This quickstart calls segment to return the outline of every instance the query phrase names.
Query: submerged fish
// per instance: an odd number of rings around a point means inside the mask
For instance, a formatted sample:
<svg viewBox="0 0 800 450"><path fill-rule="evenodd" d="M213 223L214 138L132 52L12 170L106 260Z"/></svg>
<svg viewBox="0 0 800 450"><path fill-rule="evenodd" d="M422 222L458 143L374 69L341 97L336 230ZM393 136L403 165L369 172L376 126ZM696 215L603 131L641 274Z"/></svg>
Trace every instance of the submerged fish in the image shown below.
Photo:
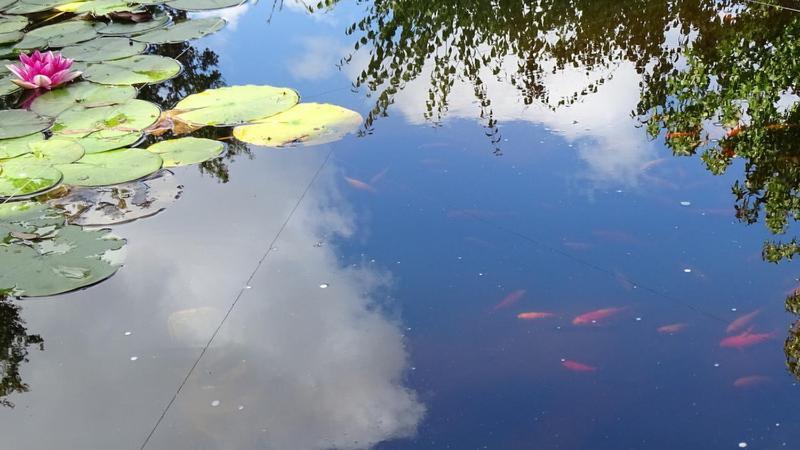
<svg viewBox="0 0 800 450"><path fill-rule="evenodd" d="M745 328L762 310L759 309L749 313L741 316L736 319L730 323L726 329L726 333L733 333Z"/></svg>
<svg viewBox="0 0 800 450"><path fill-rule="evenodd" d="M389 170L388 167L387 167L375 175L370 179L370 184L374 184L381 180L386 174Z"/></svg>
<svg viewBox="0 0 800 450"><path fill-rule="evenodd" d="M524 320L533 320L547 318L555 317L555 314L547 312L524 312L517 315L517 318Z"/></svg>
<svg viewBox="0 0 800 450"><path fill-rule="evenodd" d="M752 333L750 329L740 334L724 338L720 343L720 347L734 348L741 349L764 342L774 337L775 333Z"/></svg>
<svg viewBox="0 0 800 450"><path fill-rule="evenodd" d="M577 372L593 372L597 370L596 367L585 364L575 361L563 359L561 361L562 366L572 371Z"/></svg>
<svg viewBox="0 0 800 450"><path fill-rule="evenodd" d="M663 334L670 334L679 332L685 329L687 325L684 323L676 323L674 324L666 325L658 328L657 331Z"/></svg>
<svg viewBox="0 0 800 450"><path fill-rule="evenodd" d="M349 185L357 189L371 192L375 192L375 190L372 186L367 183L357 179L344 176L344 178Z"/></svg>
<svg viewBox="0 0 800 450"><path fill-rule="evenodd" d="M747 376L736 379L733 384L735 387L740 388L750 387L766 383L770 381L770 377L759 375L750 375L752 376Z"/></svg>
<svg viewBox="0 0 800 450"><path fill-rule="evenodd" d="M516 303L524 297L526 290L520 289L512 292L505 297L497 304L493 307L493 311L508 307Z"/></svg>
<svg viewBox="0 0 800 450"><path fill-rule="evenodd" d="M595 323L599 321L610 317L626 309L624 308L605 308L601 309L582 314L576 317L572 321L573 325L583 325Z"/></svg>

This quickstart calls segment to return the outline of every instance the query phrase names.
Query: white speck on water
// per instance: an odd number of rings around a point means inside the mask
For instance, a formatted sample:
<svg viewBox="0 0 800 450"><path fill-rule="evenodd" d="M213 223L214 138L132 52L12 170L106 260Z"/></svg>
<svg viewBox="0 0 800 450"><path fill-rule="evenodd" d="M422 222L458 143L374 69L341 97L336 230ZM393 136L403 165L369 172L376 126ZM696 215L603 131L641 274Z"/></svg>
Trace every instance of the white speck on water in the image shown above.
<svg viewBox="0 0 800 450"><path fill-rule="evenodd" d="M237 408L237 410L241 411L244 410L244 406L243 405L239 405Z"/></svg>
<svg viewBox="0 0 800 450"><path fill-rule="evenodd" d="M243 288L246 289L252 289L252 286L248 285L247 285Z"/></svg>
<svg viewBox="0 0 800 450"><path fill-rule="evenodd" d="M636 317L635 319L636 321L640 321L643 319L640 317Z"/></svg>
<svg viewBox="0 0 800 450"><path fill-rule="evenodd" d="M780 427L780 423L775 423L776 428L777 427Z"/></svg>
<svg viewBox="0 0 800 450"><path fill-rule="evenodd" d="M713 366L716 367L720 367L720 364L718 363L714 363Z"/></svg>
<svg viewBox="0 0 800 450"><path fill-rule="evenodd" d="M124 336L129 336L133 333L130 331L125 331L124 334Z"/></svg>
<svg viewBox="0 0 800 450"><path fill-rule="evenodd" d="M624 191L620 190L617 190L614 192L618 193L622 193Z"/></svg>
<svg viewBox="0 0 800 450"><path fill-rule="evenodd" d="M680 205L686 207L691 206L691 202L687 201L682 201L681 200Z"/></svg>
<svg viewBox="0 0 800 450"><path fill-rule="evenodd" d="M692 271L692 269L688 268L684 268L683 271L685 273L691 273Z"/></svg>
<svg viewBox="0 0 800 450"><path fill-rule="evenodd" d="M210 405L213 407L217 407L219 406L221 402L218 400L213 400Z"/></svg>
<svg viewBox="0 0 800 450"><path fill-rule="evenodd" d="M482 276L485 274L481 272L480 273L479 271L478 276Z"/></svg>
<svg viewBox="0 0 800 450"><path fill-rule="evenodd" d="M732 312L736 312L737 310L738 309L734 307L732 308L731 309Z"/></svg>
<svg viewBox="0 0 800 450"><path fill-rule="evenodd" d="M138 360L138 356L131 356L130 359L130 361L136 361Z"/></svg>
<svg viewBox="0 0 800 450"><path fill-rule="evenodd" d="M598 322L596 320L592 320L591 323L595 324Z"/></svg>
<svg viewBox="0 0 800 450"><path fill-rule="evenodd" d="M315 248L319 248L323 246L324 244L324 242L322 241L317 241L314 245Z"/></svg>
<svg viewBox="0 0 800 450"><path fill-rule="evenodd" d="M738 445L739 448L745 448L749 445L745 442L740 442Z"/></svg>
<svg viewBox="0 0 800 450"><path fill-rule="evenodd" d="M561 326L556 326L556 329L559 330L561 329Z"/></svg>
<svg viewBox="0 0 800 450"><path fill-rule="evenodd" d="M327 283L321 283L319 286L320 288L325 289L329 287L329 284Z"/></svg>

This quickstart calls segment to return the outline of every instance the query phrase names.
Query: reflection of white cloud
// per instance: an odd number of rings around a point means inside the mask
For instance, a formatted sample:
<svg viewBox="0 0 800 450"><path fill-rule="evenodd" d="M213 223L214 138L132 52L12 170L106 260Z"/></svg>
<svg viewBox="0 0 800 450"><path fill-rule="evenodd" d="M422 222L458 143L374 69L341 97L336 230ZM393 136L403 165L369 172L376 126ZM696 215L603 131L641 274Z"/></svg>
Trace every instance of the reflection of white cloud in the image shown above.
<svg viewBox="0 0 800 450"><path fill-rule="evenodd" d="M303 48L298 58L289 60L289 72L298 79L305 80L318 81L327 78L336 73L336 65L339 61L342 55L346 53L346 48L328 38L318 37L308 37L300 39L300 43Z"/></svg>
<svg viewBox="0 0 800 450"><path fill-rule="evenodd" d="M331 24L336 22L334 18L333 11L323 8L315 8L319 2L316 0L283 0L282 6L293 12L305 14L312 18L315 22L322 22ZM311 8L314 12L310 11Z"/></svg>
<svg viewBox="0 0 800 450"><path fill-rule="evenodd" d="M337 236L350 236L354 230L352 214L338 193L332 169L315 184L277 243L278 250L273 253L224 327L170 416L181 422L178 428L190 428L192 433L206 434L215 449L266 448L311 450L368 448L386 440L414 435L425 408L402 383L408 360L399 323L387 319L375 302L376 291L387 287L387 275L369 267L343 267L334 247L329 244L314 246L315 242ZM185 337L184 345L201 346L207 318L218 315L212 311L190 309L173 315L170 325L172 335ZM155 448L179 448L162 439L174 437L167 431ZM209 408L213 399L221 402L219 407ZM320 288L320 282L331 283L325 290ZM192 330L195 322L201 331Z"/></svg>
<svg viewBox="0 0 800 450"><path fill-rule="evenodd" d="M226 20L227 24L227 28L234 32L237 29L240 18L248 11L252 4L250 3L239 4L241 5L219 10L204 11L192 13L192 17L200 18L205 17L220 17Z"/></svg>

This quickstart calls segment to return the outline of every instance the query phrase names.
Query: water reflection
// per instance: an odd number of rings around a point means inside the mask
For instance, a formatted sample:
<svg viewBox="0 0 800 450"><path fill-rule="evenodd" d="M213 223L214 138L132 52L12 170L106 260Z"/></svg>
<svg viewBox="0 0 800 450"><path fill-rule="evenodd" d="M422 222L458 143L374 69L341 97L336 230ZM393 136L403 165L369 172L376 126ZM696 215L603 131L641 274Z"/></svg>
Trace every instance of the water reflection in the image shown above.
<svg viewBox="0 0 800 450"><path fill-rule="evenodd" d="M23 381L20 369L21 364L28 362L29 346L38 346L40 350L44 350L44 340L37 334L28 334L24 321L20 316L20 307L13 303L4 296L0 295L0 406L14 408L14 403L7 397L17 394L28 392L29 386Z"/></svg>

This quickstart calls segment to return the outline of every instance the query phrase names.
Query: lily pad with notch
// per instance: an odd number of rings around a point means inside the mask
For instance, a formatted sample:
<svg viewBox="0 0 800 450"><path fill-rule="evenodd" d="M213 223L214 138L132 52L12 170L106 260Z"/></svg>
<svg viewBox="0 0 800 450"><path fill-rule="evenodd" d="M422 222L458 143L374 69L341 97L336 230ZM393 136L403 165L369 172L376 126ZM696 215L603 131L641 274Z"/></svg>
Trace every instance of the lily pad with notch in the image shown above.
<svg viewBox="0 0 800 450"><path fill-rule="evenodd" d="M252 122L269 117L287 110L299 103L299 94L293 89L268 86L245 85L211 89L189 96L178 102L173 111L173 116L187 123L210 126L234 126Z"/></svg>
<svg viewBox="0 0 800 450"><path fill-rule="evenodd" d="M164 167L175 167L201 163L208 160L218 157L224 150L224 144L218 141L202 138L186 137L182 138L162 141L147 148L147 150L159 155L164 160Z"/></svg>
<svg viewBox="0 0 800 450"><path fill-rule="evenodd" d="M55 166L64 173L64 184L76 186L108 186L144 178L160 170L164 161L157 155L146 150L137 148L124 148L100 153L86 155L75 163Z"/></svg>
<svg viewBox="0 0 800 450"><path fill-rule="evenodd" d="M251 124L236 127L233 132L234 137L244 142L269 147L308 146L333 142L339 140L345 135L358 129L363 120L360 114L351 110L336 105L313 103L302 103L289 110Z"/></svg>
<svg viewBox="0 0 800 450"><path fill-rule="evenodd" d="M36 98L30 106L31 110L43 116L56 117L66 110L77 107L86 108L95 108L125 103L135 98L137 93L136 89L130 86L110 86L87 82L78 82L46 93Z"/></svg>
<svg viewBox="0 0 800 450"><path fill-rule="evenodd" d="M176 76L183 70L179 62L171 58L157 55L137 55L131 57L100 63L88 63L82 77L86 80L101 84L114 85L130 85L156 83L163 82Z"/></svg>

